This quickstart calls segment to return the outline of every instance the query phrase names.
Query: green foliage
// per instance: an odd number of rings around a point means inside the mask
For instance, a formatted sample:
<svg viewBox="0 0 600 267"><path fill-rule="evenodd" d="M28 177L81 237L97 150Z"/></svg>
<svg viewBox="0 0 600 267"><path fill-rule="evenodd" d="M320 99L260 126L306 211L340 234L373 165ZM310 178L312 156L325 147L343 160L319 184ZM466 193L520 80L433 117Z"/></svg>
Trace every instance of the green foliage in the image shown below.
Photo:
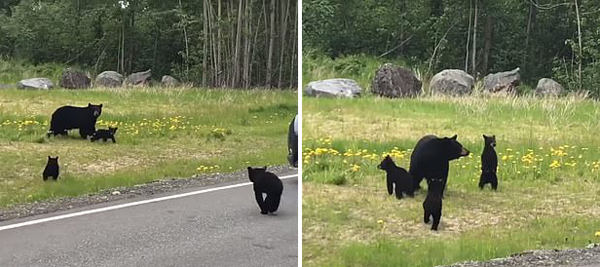
<svg viewBox="0 0 600 267"><path fill-rule="evenodd" d="M316 50L328 57L336 58L354 55L370 55L378 58L383 57L382 61L398 60L404 62L406 66L413 67L431 63L431 67L421 68L426 76L430 76L444 69L467 69L474 77L481 78L489 73L511 70L517 67L521 67L521 76L525 84L534 88L540 78L553 78L563 84L569 91L586 90L599 97L600 91L596 85L600 71L600 34L597 30L600 25L600 20L597 14L600 2L588 0L578 0L581 17L581 31L583 51L579 51L576 9L573 1L567 1L563 4L556 4L551 1L536 1L539 8L532 1L512 0L491 1L477 0L478 10L475 71L472 71L472 28L474 1L420 0L415 1L401 0L312 0L303 2L303 41L306 51ZM582 66L581 77L579 77L578 64L581 60Z"/></svg>

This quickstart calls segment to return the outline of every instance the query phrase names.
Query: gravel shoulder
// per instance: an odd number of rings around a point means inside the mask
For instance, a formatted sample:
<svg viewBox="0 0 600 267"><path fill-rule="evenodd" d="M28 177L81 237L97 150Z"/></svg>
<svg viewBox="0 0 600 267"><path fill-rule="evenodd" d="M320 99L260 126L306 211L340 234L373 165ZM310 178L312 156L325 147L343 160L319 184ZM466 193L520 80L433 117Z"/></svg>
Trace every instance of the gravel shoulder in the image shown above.
<svg viewBox="0 0 600 267"><path fill-rule="evenodd" d="M208 186L237 181L249 181L247 177L247 170L228 173L217 173L205 175L198 175L188 178L168 178L155 181L130 187L120 187L80 196L55 199L39 202L18 204L0 208L0 222L8 220L38 215L77 208L81 208L92 205L97 204L121 200L174 192L185 189L199 187ZM269 171L276 173L288 172L295 169L285 166L275 166L269 167Z"/></svg>
<svg viewBox="0 0 600 267"><path fill-rule="evenodd" d="M585 267L600 267L600 244L591 244L587 247L578 249L552 250L536 250L528 251L512 255L510 257L494 259L488 261L480 262L470 261L446 266L453 267L509 267L541 266L564 267L570 267L574 266Z"/></svg>

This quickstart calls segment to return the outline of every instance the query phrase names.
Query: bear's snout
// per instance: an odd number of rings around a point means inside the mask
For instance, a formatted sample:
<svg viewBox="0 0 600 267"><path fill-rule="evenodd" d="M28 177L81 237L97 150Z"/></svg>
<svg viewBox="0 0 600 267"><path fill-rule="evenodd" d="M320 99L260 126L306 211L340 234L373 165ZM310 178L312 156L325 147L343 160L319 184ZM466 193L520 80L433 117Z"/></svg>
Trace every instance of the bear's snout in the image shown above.
<svg viewBox="0 0 600 267"><path fill-rule="evenodd" d="M461 150L461 156L468 156L470 152L466 149L463 147Z"/></svg>

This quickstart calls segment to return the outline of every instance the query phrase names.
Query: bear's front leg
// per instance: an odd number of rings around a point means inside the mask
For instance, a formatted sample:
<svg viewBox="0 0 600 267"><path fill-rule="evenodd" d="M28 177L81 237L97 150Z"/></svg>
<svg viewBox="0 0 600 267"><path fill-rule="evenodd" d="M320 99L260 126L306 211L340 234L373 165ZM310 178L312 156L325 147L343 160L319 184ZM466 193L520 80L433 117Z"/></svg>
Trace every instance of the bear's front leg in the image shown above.
<svg viewBox="0 0 600 267"><path fill-rule="evenodd" d="M265 204L266 204L263 200L262 192L255 190L255 198L261 210L261 214L266 214L268 213L268 209Z"/></svg>
<svg viewBox="0 0 600 267"><path fill-rule="evenodd" d="M431 215L433 215L433 222L431 230L437 231L438 230L438 226L440 222L441 216L441 212L435 212L435 213Z"/></svg>
<svg viewBox="0 0 600 267"><path fill-rule="evenodd" d="M425 208L424 213L424 223L427 224L429 223L430 219L430 215Z"/></svg>

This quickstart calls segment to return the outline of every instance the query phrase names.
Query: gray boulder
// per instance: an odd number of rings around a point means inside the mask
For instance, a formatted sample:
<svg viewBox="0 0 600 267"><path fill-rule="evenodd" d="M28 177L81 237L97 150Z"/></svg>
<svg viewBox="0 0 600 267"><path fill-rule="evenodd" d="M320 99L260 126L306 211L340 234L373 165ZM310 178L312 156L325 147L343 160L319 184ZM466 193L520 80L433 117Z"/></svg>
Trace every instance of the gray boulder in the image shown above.
<svg viewBox="0 0 600 267"><path fill-rule="evenodd" d="M391 63L387 63L377 70L373 80L371 89L372 93L380 96L393 98L404 97L414 97L419 95L421 91L422 82L415 76L411 70L403 67L394 67Z"/></svg>
<svg viewBox="0 0 600 267"><path fill-rule="evenodd" d="M60 82L60 87L71 89L76 89L89 88L91 85L91 79L87 76L85 72L69 68L68 68L63 71L62 76Z"/></svg>
<svg viewBox="0 0 600 267"><path fill-rule="evenodd" d="M490 74L484 77L484 92L493 93L516 93L516 88L520 83L520 73L519 75L520 68L516 68L516 69L509 71Z"/></svg>
<svg viewBox="0 0 600 267"><path fill-rule="evenodd" d="M430 82L430 91L433 93L440 94L457 96L462 95L469 94L473 91L474 80L472 76L462 70L456 69L448 69L440 72L433 76Z"/></svg>
<svg viewBox="0 0 600 267"><path fill-rule="evenodd" d="M535 90L535 94L537 95L546 96L558 96L563 93L564 89L564 87L560 84L552 79L548 78L543 78L539 80Z"/></svg>
<svg viewBox="0 0 600 267"><path fill-rule="evenodd" d="M109 87L118 87L122 86L123 82L123 76L120 74L114 71L105 71L101 73L96 77L95 84L96 86Z"/></svg>
<svg viewBox="0 0 600 267"><path fill-rule="evenodd" d="M131 74L127 77L126 82L127 85L142 86L146 85L148 82L148 80L151 76L151 68L146 71L134 73Z"/></svg>
<svg viewBox="0 0 600 267"><path fill-rule="evenodd" d="M47 78L32 78L30 79L24 79L17 83L17 88L22 89L41 89L48 90L54 87L54 86L51 80Z"/></svg>
<svg viewBox="0 0 600 267"><path fill-rule="evenodd" d="M305 93L310 96L317 97L344 97L351 98L356 97L361 95L362 89L354 80L350 79L336 78L310 82L305 89Z"/></svg>
<svg viewBox="0 0 600 267"><path fill-rule="evenodd" d="M179 81L175 78L171 76L167 75L164 75L161 80L161 84L166 87L175 87L179 85Z"/></svg>

